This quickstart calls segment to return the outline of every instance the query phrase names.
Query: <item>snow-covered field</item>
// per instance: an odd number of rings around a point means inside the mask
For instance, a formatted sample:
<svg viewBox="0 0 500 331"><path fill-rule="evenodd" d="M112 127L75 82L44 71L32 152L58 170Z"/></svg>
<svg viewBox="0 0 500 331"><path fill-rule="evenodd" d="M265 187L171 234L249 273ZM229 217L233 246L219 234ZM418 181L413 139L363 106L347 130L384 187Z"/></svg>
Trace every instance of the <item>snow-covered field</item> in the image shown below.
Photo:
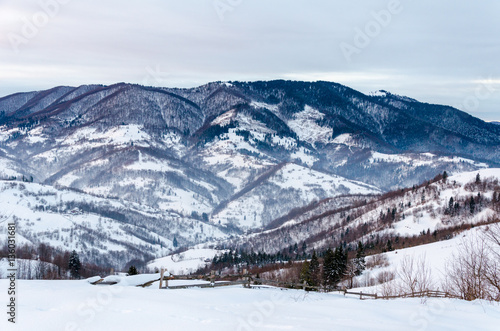
<svg viewBox="0 0 500 331"><path fill-rule="evenodd" d="M184 252L178 254L168 255L168 256L156 259L148 263L147 267L153 270L156 268L158 269L165 268L171 273L176 275L180 275L192 273L208 264L217 255L218 255L224 252L219 250L198 248L196 249L190 249Z"/></svg>
<svg viewBox="0 0 500 331"><path fill-rule="evenodd" d="M161 290L156 287L142 288L127 286L94 286L84 281L17 281L17 317L15 326L8 322L4 311L0 324L0 330L93 330L295 330L497 330L500 317L500 307L495 304L444 299L430 299L423 305L418 299L378 300L363 300L339 294L309 293L299 290L283 290L272 288L260 288L246 289L238 286L222 288L171 290ZM8 286L7 280L0 280L0 287L5 293ZM2 294L2 305L6 311L7 296Z"/></svg>

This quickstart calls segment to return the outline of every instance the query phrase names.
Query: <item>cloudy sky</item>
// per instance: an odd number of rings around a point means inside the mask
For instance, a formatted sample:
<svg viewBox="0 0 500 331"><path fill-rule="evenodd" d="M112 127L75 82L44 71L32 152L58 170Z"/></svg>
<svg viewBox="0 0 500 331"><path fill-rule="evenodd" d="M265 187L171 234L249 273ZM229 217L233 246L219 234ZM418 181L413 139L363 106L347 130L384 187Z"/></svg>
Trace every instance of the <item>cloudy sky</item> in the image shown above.
<svg viewBox="0 0 500 331"><path fill-rule="evenodd" d="M425 102L452 105L485 120L500 120L500 19L500 0L469 1L461 0L421 1L375 0L344 1L322 0L108 0L0 0L0 97L16 92L44 89L59 85L108 84L127 82L158 86L193 87L210 81L287 79L312 81L324 80L342 83L365 93L381 89L412 97Z"/></svg>

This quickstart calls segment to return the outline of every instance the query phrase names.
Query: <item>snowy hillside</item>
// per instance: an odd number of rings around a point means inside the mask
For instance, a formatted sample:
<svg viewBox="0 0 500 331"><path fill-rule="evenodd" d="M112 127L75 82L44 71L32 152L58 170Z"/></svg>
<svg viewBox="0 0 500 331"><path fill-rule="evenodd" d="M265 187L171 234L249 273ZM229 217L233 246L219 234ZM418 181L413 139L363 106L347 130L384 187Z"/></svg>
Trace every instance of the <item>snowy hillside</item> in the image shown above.
<svg viewBox="0 0 500 331"><path fill-rule="evenodd" d="M363 195L381 193L378 189L372 186L333 175L322 173L294 164L286 164L265 181L247 193L230 202L223 210L212 217L213 221L220 224L233 224L244 229L253 229L268 225L271 221L284 215L297 206L306 205L312 201L316 201L341 195Z"/></svg>
<svg viewBox="0 0 500 331"><path fill-rule="evenodd" d="M2 213L0 220L17 223L17 244L30 243L36 245L43 242L55 248L79 251L85 259L104 259L103 264L124 264L134 258L150 259L154 257L164 256L174 248L173 243L174 237L179 243L190 244L202 241L219 239L227 236L220 229L191 218L118 199L107 199L69 190L59 190L52 187L38 184L0 181L0 206ZM6 237L6 228L2 226L0 233Z"/></svg>
<svg viewBox="0 0 500 331"><path fill-rule="evenodd" d="M307 242L309 251L315 249L319 251L342 244L354 246L360 240L366 243L383 247L389 240L394 245L402 245L405 241L416 240L420 236L425 236L444 239L452 236L453 232L460 232L472 224L485 224L499 220L499 211L500 179L500 168L457 174L444 179L438 177L434 182L403 190L391 192L382 196L347 196L340 199L327 199L302 211L298 211L267 229L250 235L231 239L225 244L229 247L250 249L272 253L288 251L290 246Z"/></svg>

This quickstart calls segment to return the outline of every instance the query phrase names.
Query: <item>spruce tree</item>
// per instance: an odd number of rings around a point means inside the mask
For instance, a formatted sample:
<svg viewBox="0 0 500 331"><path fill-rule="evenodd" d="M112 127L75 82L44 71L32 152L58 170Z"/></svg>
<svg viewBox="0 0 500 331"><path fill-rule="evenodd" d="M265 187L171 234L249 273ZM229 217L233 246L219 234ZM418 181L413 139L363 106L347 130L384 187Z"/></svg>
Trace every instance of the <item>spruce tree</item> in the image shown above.
<svg viewBox="0 0 500 331"><path fill-rule="evenodd" d="M389 239L387 242L387 251L392 251L393 249L391 240Z"/></svg>
<svg viewBox="0 0 500 331"><path fill-rule="evenodd" d="M76 251L74 250L73 250L69 258L68 266L72 278L80 278L80 273L81 265L79 257Z"/></svg>
<svg viewBox="0 0 500 331"><path fill-rule="evenodd" d="M359 241L358 244L356 255L354 262L356 269L356 275L358 276L362 274L366 267L365 254L365 249L361 241Z"/></svg>
<svg viewBox="0 0 500 331"><path fill-rule="evenodd" d="M133 265L131 265L128 270L128 272L127 272L129 276L133 275L137 275L138 273L138 272L135 266Z"/></svg>
<svg viewBox="0 0 500 331"><path fill-rule="evenodd" d="M454 200L453 197L450 197L449 203L448 204L448 208L450 213L453 213Z"/></svg>
<svg viewBox="0 0 500 331"><path fill-rule="evenodd" d="M306 262L303 262L300 273L300 276L299 279L301 283L307 282L305 283L308 284L310 283L311 276L310 278L310 264L308 261L304 261Z"/></svg>
<svg viewBox="0 0 500 331"><path fill-rule="evenodd" d="M323 266L323 284L327 290L331 290L333 289L335 285L334 278L335 277L334 254L333 250L330 248L328 248L324 255Z"/></svg>
<svg viewBox="0 0 500 331"><path fill-rule="evenodd" d="M333 268L334 269L333 282L334 286L336 285L344 278L347 267L347 252L344 253L344 251L342 247L342 245L339 245L341 246L337 247L334 253L334 257Z"/></svg>
<svg viewBox="0 0 500 331"><path fill-rule="evenodd" d="M312 286L319 286L321 282L320 267L319 261L315 251L313 251L313 252L310 263L309 264L309 273L310 277L308 285Z"/></svg>
<svg viewBox="0 0 500 331"><path fill-rule="evenodd" d="M475 204L474 197L471 196L469 203L470 213L473 214L475 210Z"/></svg>

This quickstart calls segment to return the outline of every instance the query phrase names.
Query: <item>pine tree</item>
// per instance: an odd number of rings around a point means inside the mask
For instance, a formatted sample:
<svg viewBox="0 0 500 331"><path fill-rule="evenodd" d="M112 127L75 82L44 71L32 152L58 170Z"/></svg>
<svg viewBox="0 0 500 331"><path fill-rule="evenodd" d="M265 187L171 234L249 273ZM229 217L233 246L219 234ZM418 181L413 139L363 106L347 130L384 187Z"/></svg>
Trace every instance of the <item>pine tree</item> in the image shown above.
<svg viewBox="0 0 500 331"><path fill-rule="evenodd" d="M387 251L392 251L393 249L391 240L389 239L387 242Z"/></svg>
<svg viewBox="0 0 500 331"><path fill-rule="evenodd" d="M358 244L356 255L354 262L356 269L356 275L358 276L362 274L362 273L366 268L365 253L365 249L361 241L359 241Z"/></svg>
<svg viewBox="0 0 500 331"><path fill-rule="evenodd" d="M76 251L74 250L73 250L69 258L68 266L72 278L80 278L80 273L81 265L79 257Z"/></svg>
<svg viewBox="0 0 500 331"><path fill-rule="evenodd" d="M443 180L445 183L448 177L448 175L446 171L444 171L443 174Z"/></svg>
<svg viewBox="0 0 500 331"><path fill-rule="evenodd" d="M127 272L129 276L133 275L137 275L138 273L138 272L135 266L133 265L131 265L128 270L128 272Z"/></svg>
<svg viewBox="0 0 500 331"><path fill-rule="evenodd" d="M300 280L301 283L307 282L305 283L308 284L310 283L310 264L308 261L304 261L306 262L303 262L300 273L299 281Z"/></svg>
<svg viewBox="0 0 500 331"><path fill-rule="evenodd" d="M335 285L334 278L335 278L334 253L332 249L328 248L324 255L323 266L323 284L327 290L331 290L333 289Z"/></svg>
<svg viewBox="0 0 500 331"><path fill-rule="evenodd" d="M175 248L178 247L178 242L175 236L174 235L173 244L173 245Z"/></svg>
<svg viewBox="0 0 500 331"><path fill-rule="evenodd" d="M480 174L478 173L477 172L475 183L478 184L481 182Z"/></svg>
<svg viewBox="0 0 500 331"><path fill-rule="evenodd" d="M319 261L315 251L313 251L313 252L310 263L309 264L309 273L310 277L308 285L312 286L319 286L321 282L320 267Z"/></svg>
<svg viewBox="0 0 500 331"><path fill-rule="evenodd" d="M475 210L475 204L474 197L471 196L469 203L470 213L473 214Z"/></svg>
<svg viewBox="0 0 500 331"><path fill-rule="evenodd" d="M347 252L344 253L342 246L341 244L340 246L335 249L334 256L333 268L334 270L333 280L333 284L336 285L344 278L347 267Z"/></svg>

